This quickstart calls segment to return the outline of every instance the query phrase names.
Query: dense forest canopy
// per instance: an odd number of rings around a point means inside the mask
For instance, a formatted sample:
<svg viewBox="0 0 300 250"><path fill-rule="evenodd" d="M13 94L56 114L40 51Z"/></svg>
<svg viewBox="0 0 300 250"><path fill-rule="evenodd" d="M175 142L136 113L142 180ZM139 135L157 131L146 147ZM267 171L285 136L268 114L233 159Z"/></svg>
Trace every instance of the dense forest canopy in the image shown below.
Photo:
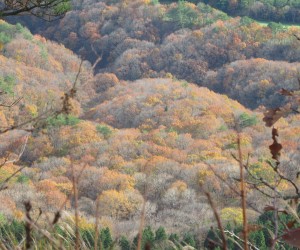
<svg viewBox="0 0 300 250"><path fill-rule="evenodd" d="M294 0L188 1L126 0L84 0L71 2L55 1L40 3L35 1L3 3L2 18L5 10L28 12L32 5L33 14L43 18L48 16L60 18L49 23L31 16L10 17L0 21L0 200L0 240L8 250L20 244L25 250L34 245L37 249L59 248L74 249L163 249L240 249L246 212L249 224L248 245L260 249L280 249L282 244L287 250L299 244L288 240L298 229L297 201L285 197L298 197L300 115L299 110L300 55L299 1ZM241 207L240 167L244 165L247 192L246 207ZM217 223L224 225L222 231ZM48 9L42 7L49 2ZM276 130L264 125L275 126Z"/></svg>

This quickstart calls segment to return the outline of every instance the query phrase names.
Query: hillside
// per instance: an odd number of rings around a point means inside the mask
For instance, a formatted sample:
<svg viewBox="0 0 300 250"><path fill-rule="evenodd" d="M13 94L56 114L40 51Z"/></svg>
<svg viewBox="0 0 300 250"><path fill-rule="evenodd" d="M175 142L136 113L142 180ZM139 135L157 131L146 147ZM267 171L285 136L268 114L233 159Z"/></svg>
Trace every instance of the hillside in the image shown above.
<svg viewBox="0 0 300 250"><path fill-rule="evenodd" d="M61 42L67 47L91 62L96 73L113 73L121 80L136 80L142 78L155 78L174 77L203 86L231 97L252 109L262 105L277 107L281 102L274 102L274 95L282 86L286 86L290 89L294 89L298 86L296 74L299 69L300 51L295 35L299 34L299 28L295 27L286 28L275 23L265 27L247 17L241 17L231 18L224 13L201 2L197 5L187 2L174 3L167 5L137 0L133 2L120 1L116 2L106 1L96 2L91 5L90 1L84 1L73 10L67 13L65 18L59 22L42 26L38 23L30 22L32 29L51 39ZM237 84L247 84L252 81L251 87L245 89L245 95L252 96L252 91L260 94L263 90L264 99L257 96L250 100L245 97L241 98L239 93L230 93L227 88L218 87L220 77L224 80L232 76L222 76L229 67L234 69L237 64L245 73L241 74L239 69ZM259 68L253 64L253 58L262 59ZM283 60L286 70L281 71L281 77L277 76L278 68L282 68ZM249 80L247 74L252 74ZM267 84L262 86L261 81ZM244 61L240 67L240 61ZM277 95L275 99L281 99Z"/></svg>
<svg viewBox="0 0 300 250"><path fill-rule="evenodd" d="M95 245L95 222L100 226L100 243L103 249L137 249L139 233L144 222L143 249L151 242L151 249L180 249L185 246L192 246L196 249L218 249L218 244L212 247L207 241L210 237L218 242L218 231L209 230L217 227L213 208L217 209L223 225L239 234L243 224L240 202L240 167L238 153L246 165L247 212L250 223L264 223L267 219L264 208L274 202L273 194L291 195L299 184L299 150L300 116L297 112L300 64L299 27L284 28L275 24L264 27L248 17L230 17L220 10L214 8L216 1L193 3L183 1L162 4L157 1L90 1L73 2L73 8L60 20L47 24L37 19L20 17L15 19L27 25L36 35L20 24L13 25L0 20L0 104L14 104L10 107L0 105L0 196L3 201L0 205L0 238L8 249L25 242L26 228L21 222L28 220L28 213L24 209L24 202L31 201L32 215L37 221L33 234L38 249L55 248L59 238L66 249L75 249L76 228L80 229L81 249L93 249ZM275 137L263 121L264 113L269 108L277 122L274 126L279 130L280 162L270 146ZM264 232L266 240L273 238L263 230L273 230L269 224L250 233L250 242L266 250L268 243L257 243L260 233ZM58 215L62 217L52 224L49 218ZM215 206L211 205L206 193L211 193ZM285 15L298 9L294 4ZM65 112L66 95L70 106ZM286 106L292 110L289 115L285 114ZM41 234L48 231L53 239ZM289 216L283 220L287 223L292 220ZM236 249L234 244L227 249ZM237 6L235 10L245 11Z"/></svg>

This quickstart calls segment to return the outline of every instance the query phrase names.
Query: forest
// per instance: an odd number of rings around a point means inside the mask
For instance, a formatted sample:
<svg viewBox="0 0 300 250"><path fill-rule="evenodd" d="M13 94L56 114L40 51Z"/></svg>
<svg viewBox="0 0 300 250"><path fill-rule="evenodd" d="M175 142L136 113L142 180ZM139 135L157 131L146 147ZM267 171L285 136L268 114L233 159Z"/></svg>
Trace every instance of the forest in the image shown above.
<svg viewBox="0 0 300 250"><path fill-rule="evenodd" d="M0 0L0 249L80 249L123 250L262 249L283 249L292 250L300 248L300 152L300 0L294 0L130 0L29 0L25 3Z"/></svg>

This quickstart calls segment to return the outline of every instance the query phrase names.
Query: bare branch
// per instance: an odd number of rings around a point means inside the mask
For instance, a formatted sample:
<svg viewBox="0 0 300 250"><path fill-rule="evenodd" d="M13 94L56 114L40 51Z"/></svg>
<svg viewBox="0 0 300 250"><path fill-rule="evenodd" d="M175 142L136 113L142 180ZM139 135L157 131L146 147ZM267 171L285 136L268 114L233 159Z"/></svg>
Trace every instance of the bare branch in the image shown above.
<svg viewBox="0 0 300 250"><path fill-rule="evenodd" d="M0 103L0 107L3 107L10 108L14 106L20 102L23 98L24 97L20 97L18 98L10 104L8 104Z"/></svg>
<svg viewBox="0 0 300 250"><path fill-rule="evenodd" d="M237 239L245 244L244 240L242 239L238 236L232 232L228 230L224 230L224 232L228 234L232 237ZM252 250L252 248L256 250L259 250L259 248L258 248L251 243L252 242L247 241L246 243L248 247L249 245L251 248ZM236 240L235 243L237 243Z"/></svg>
<svg viewBox="0 0 300 250"><path fill-rule="evenodd" d="M28 140L29 136L28 134L25 139L25 141L21 149L21 150L16 158L12 160L6 161L6 165L8 163L14 163L18 161L19 161L23 154L27 145Z"/></svg>
<svg viewBox="0 0 300 250"><path fill-rule="evenodd" d="M205 195L207 198L211 208L212 208L214 215L214 216L217 221L218 229L220 230L222 243L222 248L223 250L227 250L227 242L226 237L224 233L224 231L221 220L218 213L215 205L213 201L209 192L205 190L203 190Z"/></svg>
<svg viewBox="0 0 300 250"><path fill-rule="evenodd" d="M42 19L46 21L52 21L63 17L67 9L63 9L61 11L57 9L60 5L67 4L70 2L67 0L52 0L36 1L32 0L22 1L17 1L13 0L11 1L5 1L0 9L0 18L4 18L9 16L24 15L32 15ZM61 6L63 8L66 6Z"/></svg>

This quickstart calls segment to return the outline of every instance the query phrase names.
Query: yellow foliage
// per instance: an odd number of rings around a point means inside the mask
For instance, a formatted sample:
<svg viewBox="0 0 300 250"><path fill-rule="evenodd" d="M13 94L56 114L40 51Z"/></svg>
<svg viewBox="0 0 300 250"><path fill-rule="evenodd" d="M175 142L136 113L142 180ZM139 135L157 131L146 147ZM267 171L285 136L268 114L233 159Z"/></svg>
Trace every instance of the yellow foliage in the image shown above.
<svg viewBox="0 0 300 250"><path fill-rule="evenodd" d="M196 9L196 5L190 2L186 2L185 4L187 8L188 7L192 9Z"/></svg>
<svg viewBox="0 0 300 250"><path fill-rule="evenodd" d="M248 45L244 42L241 42L239 45L240 49L245 49L247 46Z"/></svg>
<svg viewBox="0 0 300 250"><path fill-rule="evenodd" d="M262 80L260 82L262 86L266 86L266 87L270 85L270 81L266 79Z"/></svg>
<svg viewBox="0 0 300 250"><path fill-rule="evenodd" d="M183 55L180 53L176 53L175 56L175 60L182 60L183 59Z"/></svg>
<svg viewBox="0 0 300 250"><path fill-rule="evenodd" d="M94 223L91 223L84 218L85 217L79 216L78 219L78 225L80 229L86 230L90 230L94 229L95 226ZM73 215L68 215L70 216L66 216L64 220L65 220L66 224L66 225L70 226L68 225L74 225L75 227L75 216Z"/></svg>
<svg viewBox="0 0 300 250"><path fill-rule="evenodd" d="M29 114L34 117L38 114L38 110L36 105L32 104L28 104L27 106L26 104L26 109Z"/></svg>
<svg viewBox="0 0 300 250"><path fill-rule="evenodd" d="M173 79L173 75L169 72L168 71L165 75L166 79L167 78Z"/></svg>
<svg viewBox="0 0 300 250"><path fill-rule="evenodd" d="M96 129L96 126L90 122L86 121L82 122L81 122L74 127L73 129L68 131L69 135L69 144L72 146L76 146L87 143L100 141L102 139L101 138L99 134Z"/></svg>
<svg viewBox="0 0 300 250"><path fill-rule="evenodd" d="M222 150L220 148L214 147L213 148L209 150L205 150L201 151L201 156L204 160L213 159L218 159L222 158Z"/></svg>
<svg viewBox="0 0 300 250"><path fill-rule="evenodd" d="M100 184L105 186L109 186L111 188L118 188L118 190L122 190L133 189L133 188L135 184L135 179L132 177L131 176L107 169L100 178L99 181Z"/></svg>
<svg viewBox="0 0 300 250"><path fill-rule="evenodd" d="M94 224L89 222L83 217L79 217L79 220L78 225L80 229L86 230L90 230L94 229Z"/></svg>
<svg viewBox="0 0 300 250"><path fill-rule="evenodd" d="M22 211L18 210L15 210L14 213L14 217L18 220L22 220L24 215Z"/></svg>
<svg viewBox="0 0 300 250"><path fill-rule="evenodd" d="M22 53L23 55L22 50L18 49L17 51L16 49L15 60L18 62L22 62L23 57Z"/></svg>
<svg viewBox="0 0 300 250"><path fill-rule="evenodd" d="M7 164L6 164L0 168L0 183L1 183L7 179L8 177L12 176L13 173L19 169L20 168L16 166L11 163ZM18 174L11 178L9 183L13 183L16 182L17 178L20 175ZM4 159L0 159L0 163L4 162L5 161Z"/></svg>
<svg viewBox="0 0 300 250"><path fill-rule="evenodd" d="M139 128L141 131L146 130L144 131L149 131L153 129L155 126L155 122L151 119L149 118L145 120L141 126L139 126Z"/></svg>
<svg viewBox="0 0 300 250"><path fill-rule="evenodd" d="M145 103L148 106L154 106L158 104L162 104L161 98L163 97L159 94L155 94L157 95L152 95L148 97Z"/></svg>
<svg viewBox="0 0 300 250"><path fill-rule="evenodd" d="M7 122L6 118L3 112L0 111L0 123L2 127L6 127L8 125Z"/></svg>
<svg viewBox="0 0 300 250"><path fill-rule="evenodd" d="M281 129L285 128L289 126L289 124L286 120L285 118L281 117L276 123L276 127L277 129Z"/></svg>
<svg viewBox="0 0 300 250"><path fill-rule="evenodd" d="M257 163L250 166L249 169L252 175L256 176L258 178L262 178L272 185L273 185L276 178L276 174L269 164L265 162L257 162Z"/></svg>
<svg viewBox="0 0 300 250"><path fill-rule="evenodd" d="M184 181L178 180L179 181L174 181L176 182L172 183L171 188L177 189L178 191L182 193L183 192L187 189L187 185Z"/></svg>
<svg viewBox="0 0 300 250"><path fill-rule="evenodd" d="M192 35L197 38L200 39L203 37L203 32L200 31L200 30L196 30L192 32Z"/></svg>
<svg viewBox="0 0 300 250"><path fill-rule="evenodd" d="M284 191L293 190L293 188L289 182L284 180L282 181L281 181L277 188L279 192L280 191L282 192Z"/></svg>
<svg viewBox="0 0 300 250"><path fill-rule="evenodd" d="M101 213L102 211L103 215L107 215L116 218L127 218L138 210L142 203L142 197L136 193L134 192L130 193L122 191L119 192L115 190L108 190L103 192L102 193L98 198L99 200L99 204L101 208Z"/></svg>
<svg viewBox="0 0 300 250"><path fill-rule="evenodd" d="M225 223L226 225L226 221L228 223L233 223L238 225L242 225L243 221L243 212L242 208L236 207L229 207L222 209L220 214L221 220L223 220Z"/></svg>
<svg viewBox="0 0 300 250"><path fill-rule="evenodd" d="M213 171L206 169L202 169L204 170L200 170L199 173L198 177L199 181L199 184L202 185L207 181L208 181L208 179L214 175Z"/></svg>
<svg viewBox="0 0 300 250"><path fill-rule="evenodd" d="M72 192L73 186L71 182L67 183L57 183L56 185L59 190L64 193L68 195L69 194Z"/></svg>
<svg viewBox="0 0 300 250"><path fill-rule="evenodd" d="M57 61L51 56L49 56L48 59L49 64L57 71L59 72L63 72L63 68L62 64L58 61Z"/></svg>

